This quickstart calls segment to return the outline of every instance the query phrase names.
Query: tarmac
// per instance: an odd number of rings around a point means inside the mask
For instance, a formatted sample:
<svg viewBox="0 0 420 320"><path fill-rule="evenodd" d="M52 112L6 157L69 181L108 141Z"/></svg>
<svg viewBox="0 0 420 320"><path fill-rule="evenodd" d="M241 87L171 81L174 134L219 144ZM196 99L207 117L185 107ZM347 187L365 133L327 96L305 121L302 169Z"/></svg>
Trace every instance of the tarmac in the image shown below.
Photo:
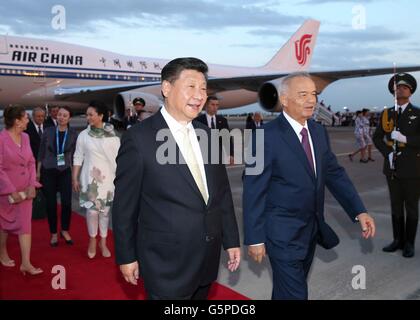
<svg viewBox="0 0 420 320"><path fill-rule="evenodd" d="M348 154L356 148L352 127L328 127L333 152L353 182L370 214L374 217L377 229L375 239L368 240L362 239L360 226L356 223L352 223L338 203L327 190L325 202L325 216L328 223L336 232L340 239L340 244L332 250L326 250L318 246L308 280L309 288L309 300L378 300L401 299L420 300L420 235L416 239L416 255L412 258L403 258L401 250L394 253L384 253L381 248L392 241L390 202L386 181L382 171L383 157L375 148L372 157L377 161L364 164L359 162L359 155L355 155L353 163L349 161ZM238 270L232 273L227 270L227 254L222 251L218 282L252 299L271 299L272 275L268 257L261 264L257 264L248 257L245 246L243 250L242 262ZM236 165L227 167L242 244L243 235L242 202L242 180L243 165ZM231 118L229 122L232 128L244 128L243 118ZM84 118L72 119L73 126L81 128L86 123ZM78 204L77 195L73 195L73 210L83 213Z"/></svg>
<svg viewBox="0 0 420 320"><path fill-rule="evenodd" d="M375 162L359 163L359 155L355 155L353 163L349 159L347 154L356 149L352 126L328 128L333 151L353 182L363 201L369 213L374 217L377 228L375 238L367 240L362 238L359 224L351 222L347 215L328 190L325 201L325 216L328 223L336 232L340 239L340 244L332 250L326 250L318 246L308 280L309 292L309 299L316 300L368 300L407 299L420 300L420 254L418 250L413 258L404 258L400 250L394 253L383 253L381 249L392 241L392 228L391 223L390 200L385 178L382 172L383 156L374 148L373 157ZM259 265L248 257L245 247L243 254L243 259L238 272L231 273L226 269L227 259L226 254L222 254L221 264L218 281L223 284L253 299L271 299L272 277L270 265L267 258ZM243 227L242 214L242 185L241 181L242 167L235 167L228 170L239 227L241 231ZM420 247L419 237L417 237L416 248Z"/></svg>

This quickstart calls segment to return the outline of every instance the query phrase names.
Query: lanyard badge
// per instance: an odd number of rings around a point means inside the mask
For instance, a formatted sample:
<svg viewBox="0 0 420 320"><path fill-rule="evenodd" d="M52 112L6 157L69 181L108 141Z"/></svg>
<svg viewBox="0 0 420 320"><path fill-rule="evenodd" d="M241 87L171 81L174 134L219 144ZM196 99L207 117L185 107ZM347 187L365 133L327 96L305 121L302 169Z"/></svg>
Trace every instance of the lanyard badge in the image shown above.
<svg viewBox="0 0 420 320"><path fill-rule="evenodd" d="M57 126L56 131L56 136L57 154L57 165L58 167L63 166L65 165L64 148L66 142L68 131L68 130L65 131L64 138L61 147L59 145L59 131Z"/></svg>

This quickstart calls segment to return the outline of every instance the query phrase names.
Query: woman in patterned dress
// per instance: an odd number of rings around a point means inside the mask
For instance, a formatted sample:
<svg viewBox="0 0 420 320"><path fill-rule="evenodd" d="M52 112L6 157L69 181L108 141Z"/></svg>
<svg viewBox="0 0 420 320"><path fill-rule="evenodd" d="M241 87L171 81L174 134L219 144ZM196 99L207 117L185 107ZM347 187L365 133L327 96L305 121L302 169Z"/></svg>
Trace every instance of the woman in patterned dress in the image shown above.
<svg viewBox="0 0 420 320"><path fill-rule="evenodd" d="M111 254L106 244L110 214L114 193L114 186L113 181L115 177L116 167L116 159L118 151L120 145L120 141L114 130L113 126L107 122L108 118L108 113L106 105L99 101L92 101L87 110L87 119L89 123L89 127L81 132L77 140L73 164L73 190L79 193L80 206L86 209L86 216L88 231L90 239L87 253L89 258L94 258L96 254L98 227L101 239L99 246L104 257L110 257Z"/></svg>

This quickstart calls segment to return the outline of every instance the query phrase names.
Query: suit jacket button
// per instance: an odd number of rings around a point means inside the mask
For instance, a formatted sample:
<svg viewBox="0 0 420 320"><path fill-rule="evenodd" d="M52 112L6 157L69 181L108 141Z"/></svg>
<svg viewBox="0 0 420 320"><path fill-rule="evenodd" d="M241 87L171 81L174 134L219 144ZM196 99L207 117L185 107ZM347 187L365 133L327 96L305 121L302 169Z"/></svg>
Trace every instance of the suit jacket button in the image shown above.
<svg viewBox="0 0 420 320"><path fill-rule="evenodd" d="M209 242L214 239L213 238L213 237L207 235L205 239L207 241L205 242Z"/></svg>

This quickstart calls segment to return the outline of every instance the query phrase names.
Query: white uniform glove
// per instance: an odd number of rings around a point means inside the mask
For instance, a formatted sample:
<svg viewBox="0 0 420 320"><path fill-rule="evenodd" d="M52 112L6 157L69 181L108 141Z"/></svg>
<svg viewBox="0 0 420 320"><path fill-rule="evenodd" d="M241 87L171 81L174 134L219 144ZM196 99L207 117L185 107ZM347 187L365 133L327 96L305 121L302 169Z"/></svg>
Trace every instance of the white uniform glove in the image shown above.
<svg viewBox="0 0 420 320"><path fill-rule="evenodd" d="M392 131L391 135L391 139L396 140L399 142L403 143L407 143L407 139L406 136L401 133L401 132L395 130L393 131Z"/></svg>
<svg viewBox="0 0 420 320"><path fill-rule="evenodd" d="M394 153L392 151L391 154L390 152L388 156L390 167L391 171L392 170L394 169L393 158Z"/></svg>

